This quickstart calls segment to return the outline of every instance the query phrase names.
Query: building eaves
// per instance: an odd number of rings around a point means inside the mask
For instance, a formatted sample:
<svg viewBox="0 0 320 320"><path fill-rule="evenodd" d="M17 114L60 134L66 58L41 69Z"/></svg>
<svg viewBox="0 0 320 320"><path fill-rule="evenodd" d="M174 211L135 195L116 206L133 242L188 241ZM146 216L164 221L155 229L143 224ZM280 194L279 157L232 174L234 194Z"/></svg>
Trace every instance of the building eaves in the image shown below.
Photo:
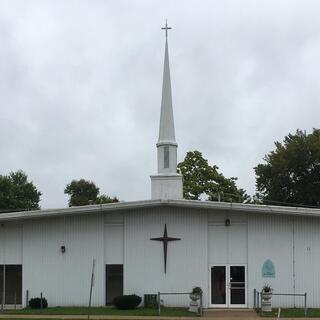
<svg viewBox="0 0 320 320"><path fill-rule="evenodd" d="M32 219L39 219L53 217L99 213L109 213L114 212L165 206L174 207L187 208L191 209L194 208L206 210L242 212L246 213L267 214L287 215L320 217L320 209L295 207L248 204L236 203L218 202L191 200L162 200L149 200L125 202L120 202L107 204L73 207L57 209L50 209L30 211L25 211L6 213L0 214L0 222L13 221L20 221Z"/></svg>

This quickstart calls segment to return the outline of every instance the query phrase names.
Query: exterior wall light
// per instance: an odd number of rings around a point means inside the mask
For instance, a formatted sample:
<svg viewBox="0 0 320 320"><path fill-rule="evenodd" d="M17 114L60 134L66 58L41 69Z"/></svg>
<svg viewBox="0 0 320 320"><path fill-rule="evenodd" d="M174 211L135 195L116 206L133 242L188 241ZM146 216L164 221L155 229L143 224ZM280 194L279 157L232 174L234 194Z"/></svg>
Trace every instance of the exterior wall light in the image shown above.
<svg viewBox="0 0 320 320"><path fill-rule="evenodd" d="M225 221L225 225L226 227L230 226L230 222L231 223L229 218L228 217Z"/></svg>
<svg viewBox="0 0 320 320"><path fill-rule="evenodd" d="M65 253L66 251L66 247L63 245L60 247L61 253Z"/></svg>

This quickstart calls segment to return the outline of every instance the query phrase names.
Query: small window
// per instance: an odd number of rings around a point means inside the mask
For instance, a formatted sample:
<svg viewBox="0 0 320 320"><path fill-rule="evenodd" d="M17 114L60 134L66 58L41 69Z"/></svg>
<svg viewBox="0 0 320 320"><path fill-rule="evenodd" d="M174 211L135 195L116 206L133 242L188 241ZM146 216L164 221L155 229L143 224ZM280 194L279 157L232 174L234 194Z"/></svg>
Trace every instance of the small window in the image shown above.
<svg viewBox="0 0 320 320"><path fill-rule="evenodd" d="M165 147L164 148L164 168L169 168L169 147L167 146Z"/></svg>

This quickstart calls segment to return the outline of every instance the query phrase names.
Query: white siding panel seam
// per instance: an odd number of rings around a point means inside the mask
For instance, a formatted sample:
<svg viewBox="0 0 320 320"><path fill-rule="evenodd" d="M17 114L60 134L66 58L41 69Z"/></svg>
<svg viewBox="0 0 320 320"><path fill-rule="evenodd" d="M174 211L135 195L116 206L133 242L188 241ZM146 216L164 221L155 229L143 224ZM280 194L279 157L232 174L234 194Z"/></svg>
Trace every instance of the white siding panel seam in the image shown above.
<svg viewBox="0 0 320 320"><path fill-rule="evenodd" d="M292 226L292 278L293 292L295 295L296 291L296 286L295 271L296 273L295 266L295 220L294 216L291 220ZM294 301L294 307L295 305L295 299Z"/></svg>

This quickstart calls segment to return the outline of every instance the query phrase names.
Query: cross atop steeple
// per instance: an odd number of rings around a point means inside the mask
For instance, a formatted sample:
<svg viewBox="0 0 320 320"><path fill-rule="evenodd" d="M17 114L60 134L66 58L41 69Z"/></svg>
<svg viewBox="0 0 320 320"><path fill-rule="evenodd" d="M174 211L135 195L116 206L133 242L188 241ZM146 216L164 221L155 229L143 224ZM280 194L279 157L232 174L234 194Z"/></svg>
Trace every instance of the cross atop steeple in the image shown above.
<svg viewBox="0 0 320 320"><path fill-rule="evenodd" d="M165 30L166 40L168 35L168 30L172 29L172 27L168 27L167 20L166 21L165 27L160 28L163 30Z"/></svg>

